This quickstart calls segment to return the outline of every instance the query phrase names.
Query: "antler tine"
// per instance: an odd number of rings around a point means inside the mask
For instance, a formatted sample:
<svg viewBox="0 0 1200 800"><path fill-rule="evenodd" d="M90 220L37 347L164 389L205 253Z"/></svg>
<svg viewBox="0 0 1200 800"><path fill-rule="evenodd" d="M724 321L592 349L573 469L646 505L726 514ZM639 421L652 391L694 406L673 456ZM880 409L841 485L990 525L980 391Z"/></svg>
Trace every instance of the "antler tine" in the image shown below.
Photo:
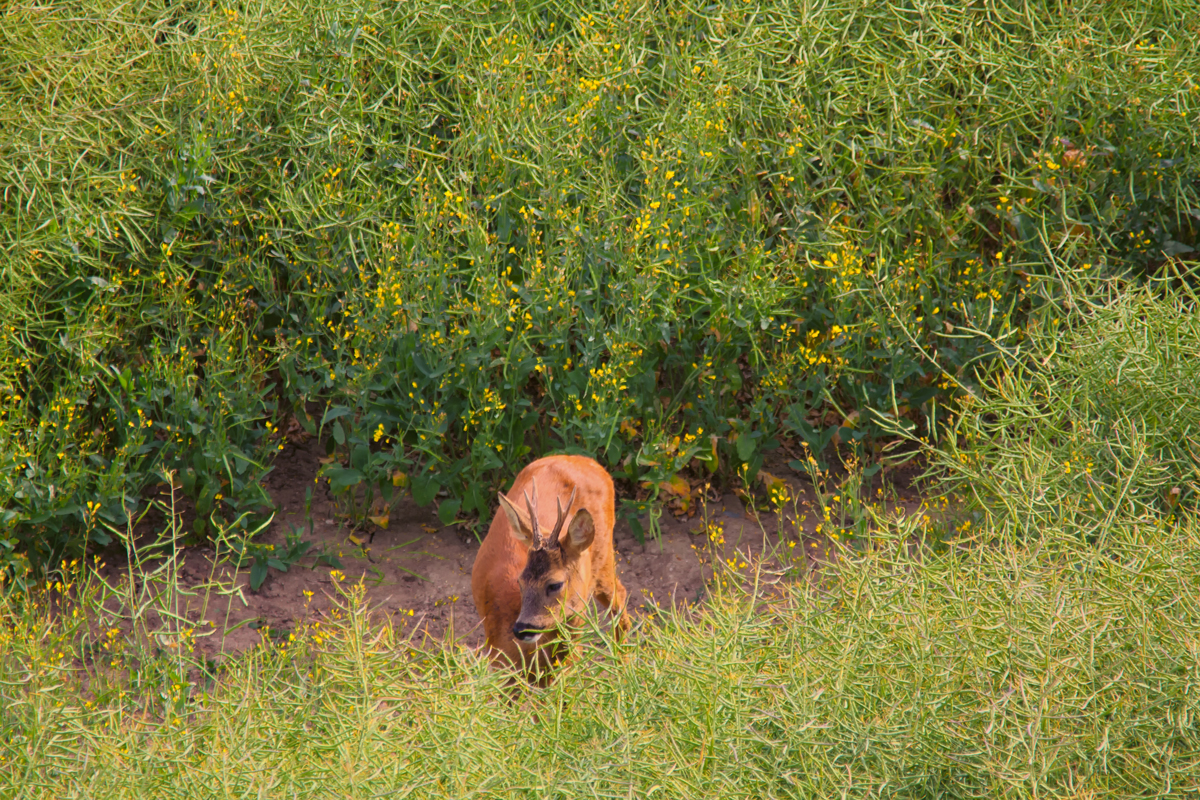
<svg viewBox="0 0 1200 800"><path fill-rule="evenodd" d="M541 533L536 514L537 498L535 481L531 480L530 485L530 491L524 493L530 521L534 549L540 549L543 545ZM532 500L530 496L532 493Z"/></svg>
<svg viewBox="0 0 1200 800"><path fill-rule="evenodd" d="M577 487L573 487L572 491L565 509L561 502L561 497L556 498L557 508L557 520L550 537L551 542L558 542L558 538L566 518L566 514L570 509L576 496L577 491Z"/></svg>

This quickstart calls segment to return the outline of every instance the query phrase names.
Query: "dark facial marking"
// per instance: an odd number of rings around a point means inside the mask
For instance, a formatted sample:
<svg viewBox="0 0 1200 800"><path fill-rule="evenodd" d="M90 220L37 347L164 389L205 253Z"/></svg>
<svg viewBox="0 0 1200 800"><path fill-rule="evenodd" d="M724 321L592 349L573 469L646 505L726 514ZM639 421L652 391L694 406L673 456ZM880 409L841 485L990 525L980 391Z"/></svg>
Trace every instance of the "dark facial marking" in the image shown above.
<svg viewBox="0 0 1200 800"><path fill-rule="evenodd" d="M531 549L529 553L527 564L521 577L527 582L533 582L538 580L547 574L551 569L552 565L549 553L544 549Z"/></svg>

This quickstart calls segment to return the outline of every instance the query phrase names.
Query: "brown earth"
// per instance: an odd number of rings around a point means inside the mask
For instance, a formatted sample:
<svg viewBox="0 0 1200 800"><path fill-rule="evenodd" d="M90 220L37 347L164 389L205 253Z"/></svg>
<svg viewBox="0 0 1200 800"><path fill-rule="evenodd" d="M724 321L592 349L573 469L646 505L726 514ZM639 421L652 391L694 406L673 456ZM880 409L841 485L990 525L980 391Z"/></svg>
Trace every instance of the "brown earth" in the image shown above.
<svg viewBox="0 0 1200 800"><path fill-rule="evenodd" d="M266 484L278 507L276 518L258 541L283 546L287 532L298 527L318 549L337 555L342 565L340 578L329 566L317 566L311 554L285 572L271 570L258 592L250 591L248 569L234 570L226 563L215 563L212 547L185 548L178 565L178 583L197 592L186 614L206 636L197 640L197 651L217 660L260 643L268 632L285 633L302 622L328 615L340 599L339 590L362 581L368 603L378 617L389 617L395 626L412 634L416 640L454 638L471 648L481 643L482 633L471 596L470 573L479 544L472 533L440 524L433 505L422 509L406 498L391 513L387 528L352 529L338 516L325 488L313 485L321 455L316 441L286 446ZM734 558L737 565L758 563L765 552L769 562L804 575L829 554L829 542L812 534L816 513L799 520L748 510L739 496L717 494L689 517L663 513L660 538L639 543L627 525L618 521L614 535L618 575L629 592L629 606L635 620L652 606L689 605L703 601L714 557ZM788 484L802 517L812 506L812 484L779 462L767 467ZM909 483L913 470L892 477L893 503L911 510L920 502ZM115 586L128 565L115 553L103 573ZM305 491L314 487L311 532L305 517ZM713 543L706 533L704 513L711 527L721 529L723 542Z"/></svg>

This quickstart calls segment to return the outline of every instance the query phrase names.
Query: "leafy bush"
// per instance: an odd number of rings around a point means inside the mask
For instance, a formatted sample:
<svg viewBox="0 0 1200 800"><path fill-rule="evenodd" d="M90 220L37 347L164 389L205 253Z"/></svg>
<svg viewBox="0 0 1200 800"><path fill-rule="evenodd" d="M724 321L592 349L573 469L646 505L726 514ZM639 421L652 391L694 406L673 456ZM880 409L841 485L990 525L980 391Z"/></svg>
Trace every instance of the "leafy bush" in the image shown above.
<svg viewBox="0 0 1200 800"><path fill-rule="evenodd" d="M1155 274L1196 247L1196 40L1175 7L1138 4L1020 12L1001 6L933 6L916 17L902 4L843 2L806 13L789 3L736 4L701 13L668 4L465 6L367 3L352 10L319 0L240 8L144 2L7 6L0 36L0 122L11 134L0 147L0 221L7 262L0 333L9 461L25 463L16 443L28 421L49 417L80 375L92 383L76 395L79 429L43 448L55 458L85 431L109 431L95 452L121 487L81 479L56 483L56 494L5 494L9 541L79 551L87 501L129 506L161 465L179 469L207 527L209 509L231 521L260 506L271 428L289 414L331 434L339 463L325 474L355 514L390 501L399 487L439 503L443 519L487 519L491 495L527 459L553 449L597 454L629 487L634 515L682 468L752 476L779 442L804 441L819 459L835 435L876 454L888 425L928 433L952 418L977 366L1022 336L1030 311L1071 300L1059 267L1095 276ZM148 395L157 363L190 352L197 402ZM122 457L113 425L133 408L144 408L154 435ZM250 366L236 391L233 372L201 362L219 349L221 364Z"/></svg>

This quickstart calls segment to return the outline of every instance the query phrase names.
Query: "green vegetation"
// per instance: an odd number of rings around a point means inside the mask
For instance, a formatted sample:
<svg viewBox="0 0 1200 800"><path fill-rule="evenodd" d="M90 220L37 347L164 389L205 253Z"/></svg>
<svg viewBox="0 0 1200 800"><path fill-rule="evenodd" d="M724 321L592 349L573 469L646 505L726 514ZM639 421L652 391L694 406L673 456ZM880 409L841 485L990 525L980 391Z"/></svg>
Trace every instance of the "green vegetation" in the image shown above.
<svg viewBox="0 0 1200 800"><path fill-rule="evenodd" d="M1140 518L1164 514L1169 523L1188 508L1194 513L1200 498L1200 319L1194 292L1159 299L1147 293L1127 292L1087 316L1086 324L1047 341L1040 352L997 377L982 407L963 417L953 436L946 436L939 459L953 477L952 485L973 498L989 520L1008 520L1029 536L1037 536L1042 525L1071 523L1086 531L1103 531L1117 517Z"/></svg>
<svg viewBox="0 0 1200 800"><path fill-rule="evenodd" d="M827 797L1163 797L1200 790L1200 657L1200 334L1194 253L1200 209L1200 65L1193 4L1112 2L1060 5L733 2L693 9L683 4L461 3L212 5L98 2L6 5L0 15L0 648L0 796ZM357 589L341 581L342 613L264 637L263 646L218 666L195 653L233 591L214 577L185 597L178 579L180 544L201 537L262 578L307 556L299 531L277 553L252 540L271 510L262 481L292 419L328 442L334 458L322 475L352 517L379 513L403 491L470 525L487 518L491 493L533 456L556 449L596 454L622 482L631 523L683 472L752 483L770 449L787 443L820 470L836 437L860 464L831 502L858 545L805 579L768 580L767 566L720 560L706 608L651 616L619 647L597 630L553 686L507 699L502 678L461 647L419 647L371 620ZM955 499L943 517L885 515L849 494L897 440L921 448ZM198 512L187 531L171 513L158 543L137 549L131 532L155 483L171 481ZM131 572L109 580L80 566L88 543L125 546Z"/></svg>
<svg viewBox="0 0 1200 800"><path fill-rule="evenodd" d="M1043 371L984 387L965 424L979 425L1007 406L1031 446L1007 449L988 487L1003 497L1035 499L994 504L973 533L949 547L924 515L878 519L871 548L845 551L839 565L812 580L775 584L754 600L714 580L714 596L701 614L650 618L613 653L603 634L589 636L583 653L548 690L529 690L513 702L482 660L459 648L422 650L370 620L357 589L346 588L343 615L307 624L219 670L186 656L194 631L183 618L118 635L32 596L9 595L0 611L0 794L52 798L112 796L483 797L1087 797L1180 796L1200 789L1197 632L1200 628L1200 518L1153 502L1136 486L1101 517L1072 495L1080 470L1046 469L1043 448L1071 408L1097 409L1134 427L1150 452L1187 438L1187 421L1133 395L1114 408L1107 356L1130 338L1121 321L1137 320L1146 341L1200 347L1190 308L1140 295L1084 324L1064 357L1045 359L1055 340L1033 340ZM1127 469L1138 469L1115 444L1112 462L1095 458L1089 478L1097 496L1122 488ZM1128 346L1124 366L1139 375L1155 374L1164 351ZM89 582L77 593L114 602L122 595ZM1193 494L1200 484L1197 458L1180 484ZM1085 446L1066 437L1057 447Z"/></svg>
<svg viewBox="0 0 1200 800"><path fill-rule="evenodd" d="M1016 347L1032 326L1065 325L1076 294L1111 277L1169 273L1196 246L1198 49L1187 8L1175 3L1085 3L1065 7L837 2L808 10L791 2L737 2L694 9L682 4L490 4L274 2L228 6L156 1L6 5L0 32L0 243L0 563L18 576L105 543L145 506L145 490L170 474L196 507L195 536L255 531L271 508L261 481L291 419L326 438L337 457L324 476L354 517L383 512L400 490L438 506L443 521L487 522L492 494L528 459L553 449L596 454L625 484L624 516L636 525L663 484L684 469L752 481L766 452L788 439L824 463L835 434L872 463L898 427L921 437L951 421L999 347Z"/></svg>

